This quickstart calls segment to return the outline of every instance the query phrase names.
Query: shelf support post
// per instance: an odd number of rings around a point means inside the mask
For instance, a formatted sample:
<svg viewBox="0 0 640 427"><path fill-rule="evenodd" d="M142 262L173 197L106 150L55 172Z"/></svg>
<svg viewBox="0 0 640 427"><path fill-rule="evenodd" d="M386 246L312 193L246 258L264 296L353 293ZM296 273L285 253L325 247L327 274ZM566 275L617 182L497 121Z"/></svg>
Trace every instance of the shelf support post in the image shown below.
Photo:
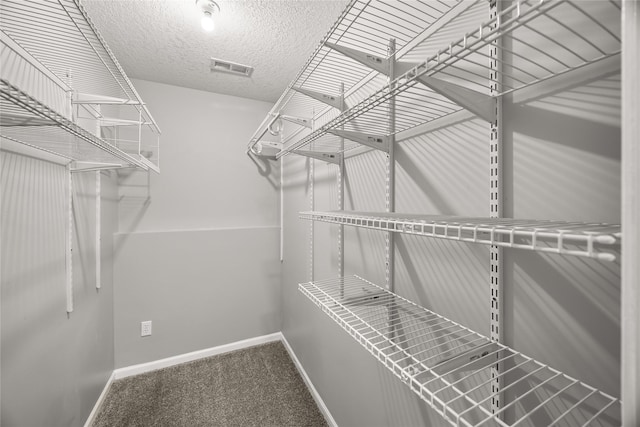
<svg viewBox="0 0 640 427"><path fill-rule="evenodd" d="M315 211L314 188L314 158L311 156L309 156L309 175L308 180L309 206L311 211ZM309 269L310 267L309 276L311 281L314 281L314 231L315 233L314 221L311 221L310 228L310 233L309 252L310 260ZM311 131L313 132L315 129L315 120L313 118L312 123ZM315 111L313 111L311 116L315 118ZM310 148L313 152L313 142Z"/></svg>
<svg viewBox="0 0 640 427"><path fill-rule="evenodd" d="M490 211L488 215L492 218L499 218L503 217L502 188L502 131L501 126L502 98L496 96L489 98L491 111L487 113L485 118L490 122L489 197ZM492 342L503 343L503 276L502 267L503 249L495 245L490 245L490 338ZM502 74L499 69L501 62L501 51L498 39L491 44L490 51L490 91L492 96L501 92L500 79ZM492 391L491 408L492 413L499 412L504 405L503 387L501 374L504 370L500 363L496 362L491 370L492 382L491 387ZM500 0L490 0L490 7L491 18L495 17L500 11ZM500 417L505 416L502 411ZM497 360L500 355L495 355Z"/></svg>
<svg viewBox="0 0 640 427"><path fill-rule="evenodd" d="M279 182L280 186L279 190L280 200L280 262L283 263L284 261L284 159L279 162L280 171ZM280 140L280 148L281 150L283 145L284 139L284 132L281 132L279 136Z"/></svg>
<svg viewBox="0 0 640 427"><path fill-rule="evenodd" d="M143 124L142 110L139 110L138 135L138 155L143 158L142 151L142 122Z"/></svg>
<svg viewBox="0 0 640 427"><path fill-rule="evenodd" d="M344 211L345 172L344 151L344 137L340 136L340 151L342 155L340 157L338 167L337 183L338 201L338 211ZM337 253L338 275L340 278L344 278L344 224L338 224L338 242L337 246L338 254ZM340 93L341 111L344 111L345 104L344 99L344 83L340 83ZM344 281L341 289L341 297L344 297ZM342 125L340 130L344 130L344 125Z"/></svg>
<svg viewBox="0 0 640 427"><path fill-rule="evenodd" d="M395 158L394 154L395 146L395 99L391 98L388 105L389 131L386 177L386 186L385 190L386 202L386 212L395 212ZM389 291L395 292L394 280L395 238L394 232L388 231L386 237L386 270L386 286ZM395 69L394 70L395 63L396 43L395 39L391 39L389 43L389 67L388 80L389 84L393 84Z"/></svg>
<svg viewBox="0 0 640 427"><path fill-rule="evenodd" d="M640 83L638 79L637 71L640 66L640 4L636 1L622 1L622 171L622 226L623 234L621 252L622 261L621 310L621 382L622 422L624 426L636 426L640 424L640 341L640 266L637 261L640 257L640 173L638 166L640 162L640 125L638 118L640 111Z"/></svg>
<svg viewBox="0 0 640 427"><path fill-rule="evenodd" d="M96 169L95 175L96 179L95 222L95 258L96 280L96 289L101 289L101 171Z"/></svg>
<svg viewBox="0 0 640 427"><path fill-rule="evenodd" d="M66 255L65 259L66 265L66 309L68 316L73 310L73 228L73 186L72 169L71 162L66 165L67 173L67 213L65 251Z"/></svg>

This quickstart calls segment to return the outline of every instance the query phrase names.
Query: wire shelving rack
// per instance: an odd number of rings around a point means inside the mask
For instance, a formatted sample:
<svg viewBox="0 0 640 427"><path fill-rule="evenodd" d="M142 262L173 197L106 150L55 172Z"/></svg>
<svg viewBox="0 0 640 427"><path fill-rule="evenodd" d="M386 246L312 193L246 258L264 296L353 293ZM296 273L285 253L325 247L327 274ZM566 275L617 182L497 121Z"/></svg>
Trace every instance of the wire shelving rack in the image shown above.
<svg viewBox="0 0 640 427"><path fill-rule="evenodd" d="M373 355L384 366L400 379L415 393L453 426L538 426L543 424L549 426L609 426L620 425L620 401L525 355L479 334L357 276L348 277L299 284L299 290ZM500 399L503 403L499 412L492 411L491 399ZM491 386L496 377L503 383L500 392L493 392Z"/></svg>
<svg viewBox="0 0 640 427"><path fill-rule="evenodd" d="M346 225L383 231L387 231L442 239L551 253L593 258L605 261L615 261L620 248L621 226L613 224L501 218L480 218L415 214L330 211L328 212L301 212L298 216L302 219Z"/></svg>
<svg viewBox="0 0 640 427"><path fill-rule="evenodd" d="M498 172L499 104L505 96L535 93L539 85L567 84L566 75L598 69L619 70L621 44L619 0L585 2L574 0L515 0L503 8L487 1L429 2L352 1L308 61L249 140L247 153L260 154L254 147L277 137L275 160L294 153L338 164L338 198L344 197L345 157L367 151L376 144L387 154L386 186L387 213L302 211L299 218L338 224L338 272L342 277L343 225L400 233L489 245L491 249L491 327L500 322L496 318L500 276L500 248L514 248L615 262L620 252L621 226L613 224L501 218ZM299 284L299 289L451 424L468 426L485 425L621 425L620 401L501 344L500 336L484 337L393 293L393 240L386 238L386 290L356 276ZM393 148L396 142L471 118L484 119L491 127L491 219L394 213ZM308 110L306 125L284 135L275 124L285 116ZM390 39L395 39L396 51L386 50ZM414 8L429 14L415 14Z"/></svg>
<svg viewBox="0 0 640 427"><path fill-rule="evenodd" d="M79 0L34 1L4 0L0 4L0 45L3 63L0 90L2 114L2 138L35 147L77 162L102 164L106 167L134 167L159 172L159 143L160 129L113 54L89 18Z"/></svg>
<svg viewBox="0 0 640 427"><path fill-rule="evenodd" d="M29 146L65 159L67 173L65 234L66 310L68 314L74 311L73 287L74 201L73 174L91 172L96 174L96 288L100 288L101 185L100 174L102 170L128 168L159 172L160 151L160 129L113 54L91 21L79 0L39 0L26 2L19 0L1 0L0 6L0 137L3 147Z"/></svg>
<svg viewBox="0 0 640 427"><path fill-rule="evenodd" d="M464 109L490 121L488 109L483 107L492 97L499 97L531 86L535 84L589 65L620 57L620 35L611 23L619 19L620 3L616 1L604 2L581 2L565 0L520 0L477 28L473 29L419 63L408 63L400 69L407 70L391 82L334 117L313 132L286 145L275 157L279 158L316 142L325 151L340 152L338 141L330 132L343 126L348 130L388 136L420 126ZM501 47L499 57L509 57L510 61L501 60L498 75L489 80L489 46L509 36L509 43L497 43ZM390 132L385 125L389 108L388 103L394 99L396 114L395 128ZM499 83L499 88L492 96L487 91L488 83ZM452 97L448 86L442 87L443 81L445 85L454 84L457 96ZM359 146L350 143L341 151L349 151ZM576 17L566 23L566 15ZM334 86L339 76L331 79ZM544 49L539 47L544 42Z"/></svg>
<svg viewBox="0 0 640 427"><path fill-rule="evenodd" d="M297 75L288 86L262 123L251 137L246 151L253 151L255 145L263 140L272 124L281 114L285 114L289 108L294 109L303 105L308 112L316 111L316 116L326 115L325 104L295 90L300 89L317 92L336 99L340 96L340 84L344 83L345 94L350 95L357 93L362 85L374 78L377 74L370 68L341 54L328 46L335 44L348 48L366 51L377 58L386 56L389 37L395 37L399 56L416 45L414 40L428 28L453 11L462 11L480 2L470 1L462 4L456 0L440 0L433 2L422 1L410 2L394 2L355 0L349 4Z"/></svg>
<svg viewBox="0 0 640 427"><path fill-rule="evenodd" d="M70 120L25 93L5 80L0 79L0 108L2 112L0 120L1 134L3 138L43 150L71 160L92 163L133 165L146 170L149 166L140 158L136 158L119 149L74 123Z"/></svg>

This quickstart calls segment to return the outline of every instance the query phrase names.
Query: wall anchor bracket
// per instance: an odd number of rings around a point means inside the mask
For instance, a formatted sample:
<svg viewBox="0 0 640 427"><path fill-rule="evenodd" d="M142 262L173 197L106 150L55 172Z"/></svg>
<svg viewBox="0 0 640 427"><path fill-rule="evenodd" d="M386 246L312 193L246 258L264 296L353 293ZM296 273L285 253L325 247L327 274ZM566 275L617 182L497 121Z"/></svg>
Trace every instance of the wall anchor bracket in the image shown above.
<svg viewBox="0 0 640 427"><path fill-rule="evenodd" d="M421 75L416 79L426 86L449 99L464 108L472 112L483 119L491 123L496 122L496 115L494 97L466 88L462 86L432 77Z"/></svg>
<svg viewBox="0 0 640 427"><path fill-rule="evenodd" d="M337 129L329 129L327 132L350 140L369 147L383 151L387 153L389 152L390 140L388 136L382 135L373 135L360 132Z"/></svg>
<svg viewBox="0 0 640 427"><path fill-rule="evenodd" d="M388 76L390 68L389 64L390 59L374 55L351 48L338 45L331 43L325 42L325 46L330 48L380 73ZM394 61L394 72L396 76L401 75L421 64L418 63Z"/></svg>
<svg viewBox="0 0 640 427"><path fill-rule="evenodd" d="M298 87L292 87L293 90L317 100L325 104L340 110L343 108L343 102L340 96L331 95L311 90Z"/></svg>
<svg viewBox="0 0 640 427"><path fill-rule="evenodd" d="M286 115L280 115L279 117L283 120L308 128L312 128L312 119L303 117L292 116Z"/></svg>
<svg viewBox="0 0 640 427"><path fill-rule="evenodd" d="M323 152L300 150L294 150L293 153L312 158L335 164L340 165L343 154L341 153L335 153Z"/></svg>

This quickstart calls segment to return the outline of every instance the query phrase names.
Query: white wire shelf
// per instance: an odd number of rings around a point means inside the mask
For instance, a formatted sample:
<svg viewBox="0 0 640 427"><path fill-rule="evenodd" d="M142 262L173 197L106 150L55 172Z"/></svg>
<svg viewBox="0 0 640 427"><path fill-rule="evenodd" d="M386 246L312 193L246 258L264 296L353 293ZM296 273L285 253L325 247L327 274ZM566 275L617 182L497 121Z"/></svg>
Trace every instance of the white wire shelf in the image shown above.
<svg viewBox="0 0 640 427"><path fill-rule="evenodd" d="M328 47L326 43L338 44L345 47L360 50L364 50L373 55L382 57L386 56L389 39L395 37L397 50L401 53L409 49L414 39L458 4L459 0L416 1L352 0L281 96L249 141L247 152L264 137L270 124L275 117L289 108L320 112L324 109L325 105L295 91L294 87L320 92L335 97L340 97L340 85L344 84L345 93L348 94L357 89L358 85L373 73L370 68L343 55ZM468 4L476 3L468 0Z"/></svg>
<svg viewBox="0 0 640 427"><path fill-rule="evenodd" d="M619 400L516 351L479 334L357 276L347 277L299 284L299 290L328 315L423 400L453 426L620 426L621 405ZM492 401L499 401L498 411L492 412ZM500 391L493 392L492 385L500 383Z"/></svg>
<svg viewBox="0 0 640 427"><path fill-rule="evenodd" d="M144 103L78 0L31 1L1 0L0 7L1 46L3 58L2 93L3 137L18 142L48 151L76 161L132 166L159 171L159 140L160 130ZM118 119L109 118L105 112L113 112Z"/></svg>
<svg viewBox="0 0 640 427"><path fill-rule="evenodd" d="M348 225L357 227L466 242L574 256L594 258L605 261L615 261L620 248L621 226L613 224L496 218L481 218L393 213L383 213L331 211L327 212L300 212L299 218L309 220Z"/></svg>
<svg viewBox="0 0 640 427"><path fill-rule="evenodd" d="M65 117L20 90L1 78L0 80L0 135L12 141L33 147L73 160L123 166L135 166L146 170L150 166L141 158L137 158L128 154L72 122Z"/></svg>
<svg viewBox="0 0 640 427"><path fill-rule="evenodd" d="M620 52L619 1L582 2L565 0L519 0L492 19L470 31L401 75L385 86L346 110L313 132L288 145L275 157L279 158L325 137L328 131L343 127L364 133L389 135L408 130L466 108L476 112L478 100L490 99L489 89L491 84L499 85L494 96L501 96L586 66L618 56ZM434 90L434 81L452 84L466 92L462 100L444 96ZM491 59L490 48L499 48L499 67L491 78ZM394 100L396 115L394 130L387 127L390 100ZM334 144L334 151L339 151L339 145Z"/></svg>

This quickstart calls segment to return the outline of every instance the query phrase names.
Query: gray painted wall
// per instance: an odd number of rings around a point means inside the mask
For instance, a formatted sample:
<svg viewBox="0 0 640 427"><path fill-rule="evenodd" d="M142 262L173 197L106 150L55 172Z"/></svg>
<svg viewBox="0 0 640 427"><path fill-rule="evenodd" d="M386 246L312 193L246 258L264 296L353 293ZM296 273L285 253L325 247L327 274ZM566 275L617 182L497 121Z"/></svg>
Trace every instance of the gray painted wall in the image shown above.
<svg viewBox="0 0 640 427"><path fill-rule="evenodd" d="M271 164L259 161L255 164L245 154L245 145L271 106L267 103L138 80L134 84L162 129L161 174L120 173L119 197L120 231L115 237L115 352L116 368L154 360L280 331L280 295L278 169L270 169ZM140 338L140 321L153 321L153 336Z"/></svg>
<svg viewBox="0 0 640 427"><path fill-rule="evenodd" d="M535 98L517 105L505 98L504 128L505 215L518 217L620 223L620 168L619 75L608 74L581 83L565 79L563 91L541 88ZM504 258L506 343L536 359L613 395L620 395L620 323L620 264L506 249ZM285 258L283 266L283 331L340 426L441 425L443 420L376 362L370 354L297 291L297 283L309 281L309 222L298 219L297 212L309 209L308 160L291 156L285 158ZM397 212L481 216L489 215L489 127L480 120L471 120L399 143L397 150ZM489 253L487 247L401 235L396 240L396 287L398 294L481 333L489 335ZM346 209L384 211L384 156L376 151L347 160ZM345 227L346 274L356 274L384 286L384 235L379 232ZM337 277L337 226L316 222L314 238L315 279ZM317 210L337 209L335 167L315 160L314 190Z"/></svg>
<svg viewBox="0 0 640 427"><path fill-rule="evenodd" d="M244 145L269 108L269 104L142 81L134 82L162 128L162 175L125 171L102 175L102 290L96 292L94 258L95 174L75 175L74 312L67 318L65 302L65 278L66 170L63 165L12 152L2 152L1 299L2 426L82 426L113 369L279 331L280 327L280 280L277 175L267 163L250 161L244 154ZM154 335L143 340L139 336L141 320L154 320Z"/></svg>
<svg viewBox="0 0 640 427"><path fill-rule="evenodd" d="M120 172L119 232L128 232L205 229L216 228L267 226L279 225L278 178L279 169L264 161L253 162L245 154L245 148L252 134L271 107L269 103L134 79L133 83L161 128L160 174L132 173Z"/></svg>
<svg viewBox="0 0 640 427"><path fill-rule="evenodd" d="M1 221L0 225L1 245L0 273L1 293L1 351L2 425L7 427L42 426L82 426L114 368L113 326L112 233L117 229L117 198L115 174L102 173L102 271L102 288L97 292L95 285L95 174L74 175L74 310L68 317L66 311L65 275L66 175L65 166L23 154L1 151L0 156Z"/></svg>
<svg viewBox="0 0 640 427"><path fill-rule="evenodd" d="M272 333L280 330L279 295L280 264L274 255L279 253L279 228L275 227L118 234L115 239L117 250L115 265L116 294L115 298L116 318L116 367L124 367ZM153 320L153 334L149 337L140 337L140 321Z"/></svg>

